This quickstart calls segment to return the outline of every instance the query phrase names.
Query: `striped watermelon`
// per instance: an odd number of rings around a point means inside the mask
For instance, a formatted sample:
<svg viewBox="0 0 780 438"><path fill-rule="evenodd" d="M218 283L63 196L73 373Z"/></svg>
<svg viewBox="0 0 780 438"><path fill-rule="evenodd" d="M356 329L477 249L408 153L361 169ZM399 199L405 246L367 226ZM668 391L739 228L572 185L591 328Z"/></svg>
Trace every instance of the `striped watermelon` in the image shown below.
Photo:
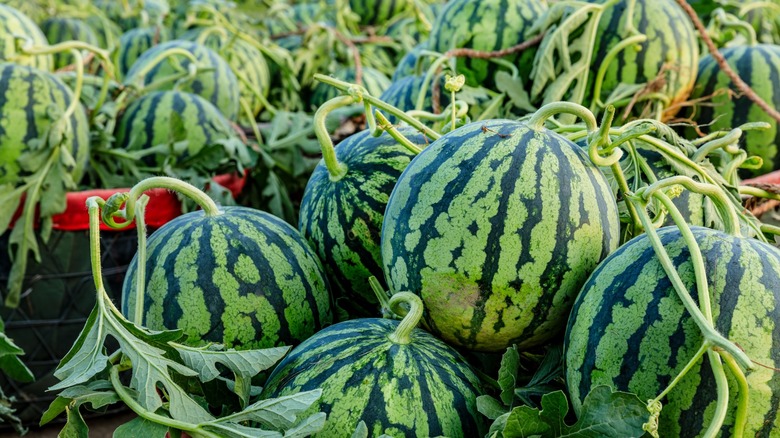
<svg viewBox="0 0 780 438"><path fill-rule="evenodd" d="M363 67L361 85L373 96L379 96L390 86L390 81L384 74L377 70L369 67ZM314 86L310 96L310 105L314 110L327 101L342 94L339 90L327 84L317 82ZM356 83L355 71L354 67L344 67L335 71L332 76L343 81L352 83Z"/></svg>
<svg viewBox="0 0 780 438"><path fill-rule="evenodd" d="M115 64L122 78L126 75L139 57L150 48L168 40L168 32L166 28L162 26L150 26L132 29L122 34L119 40L119 44L118 49L115 55Z"/></svg>
<svg viewBox="0 0 780 438"><path fill-rule="evenodd" d="M92 29L97 40L97 46L110 52L114 51L119 46L119 39L123 32L120 27L101 12L92 7L90 11L90 15L85 19L86 24Z"/></svg>
<svg viewBox="0 0 780 438"><path fill-rule="evenodd" d="M141 83L147 85L175 74L177 70L173 66L178 64L186 71L190 61L182 56L176 55L167 57L164 61L156 64L141 78L142 73L154 62L156 58L168 50L173 48L186 50L195 56L201 66L208 69L198 73L195 79L178 87L178 89L199 95L214 104L228 119L233 121L237 120L239 109L239 91L238 80L226 61L212 50L200 44L189 41L173 40L155 46L145 52L133 65L126 75L125 82L129 84ZM164 87L156 89L173 89L175 82L168 82Z"/></svg>
<svg viewBox="0 0 780 438"><path fill-rule="evenodd" d="M261 397L270 398L321 388L324 394L307 412L324 412L328 414L325 426L315 437L349 436L361 421L365 422L370 436L413 437L446 436L452 438L485 436L484 418L476 411L476 398L482 392L479 380L464 358L453 349L423 330L416 328L422 310L413 308L402 322L386 319L369 318L345 321L324 329L293 350L275 369L268 380ZM393 301L399 296L417 298L410 293L394 295Z"/></svg>
<svg viewBox="0 0 780 438"><path fill-rule="evenodd" d="M381 100L404 111L414 110L418 99L421 88L425 81L425 76L408 76L394 81L390 85L380 96ZM444 89L445 78L440 75L435 79L439 81L440 92L439 96L440 110L450 104L450 93ZM434 83L428 85L424 106L419 109L433 113L433 104L432 99ZM388 114L388 120L395 124L395 117Z"/></svg>
<svg viewBox="0 0 780 438"><path fill-rule="evenodd" d="M583 105L591 106L595 78L600 67L611 49L633 34L629 33L627 22L631 19L632 27L638 32L646 35L648 39L639 45L642 49L638 51L631 48L623 50L609 63L599 97L604 102L620 84L642 84L655 80L663 70L664 83L660 92L669 97L671 106L685 101L691 90L696 77L699 51L697 37L690 19L674 0L621 0L609 6L601 18L598 27L598 35L594 49L589 77L589 88ZM640 101L635 108L634 114L640 114L642 105ZM604 3L609 0L588 0L592 3ZM633 15L629 17L627 11L630 5L633 9ZM668 118L674 115L676 109L664 115Z"/></svg>
<svg viewBox="0 0 780 438"><path fill-rule="evenodd" d="M223 343L228 348L253 349L300 343L331 322L330 295L320 263L297 231L285 222L267 213L243 207L225 207L219 215L210 217L199 211L185 214L168 223L151 235L147 247L146 284L143 321L137 321L152 329L181 329L187 336L187 342L195 344L204 341ZM135 310L137 255L129 265L123 289L122 306L124 314L132 319Z"/></svg>
<svg viewBox="0 0 780 438"><path fill-rule="evenodd" d="M264 97L268 96L271 80L267 61L259 49L246 41L224 32L221 28L195 28L180 36L181 39L193 41L203 44L220 54L228 63L239 80L240 95L249 105L254 116L258 115L263 108L263 100L254 93L258 92Z"/></svg>
<svg viewBox="0 0 780 438"><path fill-rule="evenodd" d="M305 189L299 215L299 229L323 262L334 293L343 298L338 303L352 315L368 316L378 314L377 299L368 283L370 275L383 280L379 242L380 233L386 204L397 179L414 156L412 152L399 144L387 133L375 138L366 130L349 136L335 147L336 159L347 168L346 174L336 181L330 174L322 160L314 170ZM425 145L425 138L409 127L400 131L414 143L420 146Z"/></svg>
<svg viewBox="0 0 780 438"><path fill-rule="evenodd" d="M452 131L435 141L413 160L401 176L389 199L382 228L381 247L384 272L391 290L416 292L426 304L428 327L448 343L475 351L500 351L515 343L524 348L540 345L562 331L569 310L579 289L599 262L618 246L620 229L617 206L606 178L577 145L545 128L535 130L523 123L505 120L472 123Z"/></svg>
<svg viewBox="0 0 780 438"><path fill-rule="evenodd" d="M115 133L116 147L131 151L146 150L159 145L170 145L170 149L166 148L144 159L147 164L160 166L173 156L180 160L196 154L204 147L219 141L235 137L235 131L217 108L209 102L197 95L180 91L163 91L148 94L133 102L120 117ZM174 117L179 117L180 124L179 128L171 122ZM183 144L187 150L172 149Z"/></svg>
<svg viewBox="0 0 780 438"><path fill-rule="evenodd" d="M264 20L265 27L270 35L274 35L295 32L299 29L318 22L322 22L328 25L334 25L336 21L335 7L327 7L323 8L321 2L305 2L303 3L296 3L290 6L281 7L276 10L274 14Z"/></svg>
<svg viewBox="0 0 780 438"><path fill-rule="evenodd" d="M618 390L636 392L641 400L654 399L683 368L702 344L703 337L671 285L646 235L642 235L628 242L599 265L577 298L569 320L565 340L565 375L575 412L579 415L584 397L593 386L607 384ZM739 238L711 229L693 227L693 233L702 251L707 274L716 329L743 348L751 359L764 365L746 375L750 388L748 418L744 436L775 437L780 429L780 375L768 367L780 367L780 265L780 250L756 240ZM715 383L706 355L672 390L663 402L658 433L664 437L700 437L712 418L716 397ZM696 299L695 279L688 249L677 227L666 227L658 231L659 236L690 293ZM733 436L733 417L737 402L736 382L729 378L730 409L721 436Z"/></svg>
<svg viewBox="0 0 780 438"><path fill-rule="evenodd" d="M427 45L431 50L442 53L454 48L469 48L481 51L491 51L503 49L519 44L529 37L528 31L536 20L546 8L545 3L538 0L450 0L434 23ZM492 85L494 75L499 66L487 60L463 57L458 59L456 71L466 77L466 83L471 86ZM522 81L527 81L531 70L536 49L529 49L518 55L501 58L512 62L519 67Z"/></svg>
<svg viewBox="0 0 780 438"><path fill-rule="evenodd" d="M349 0L350 9L360 17L360 24L365 25L383 25L398 15L410 10L414 5L411 0Z"/></svg>
<svg viewBox="0 0 780 438"><path fill-rule="evenodd" d="M0 61L8 61L27 66L31 66L46 71L51 71L53 66L53 60L51 55L38 55L32 56L19 54L16 49L17 45L16 36L23 36L30 39L31 43L36 46L47 46L48 44L46 37L35 23L26 16L10 6L0 4Z"/></svg>
<svg viewBox="0 0 780 438"><path fill-rule="evenodd" d="M46 36L49 43L53 45L67 41L80 41L94 46L98 46L98 40L93 30L81 19L69 17L52 17L41 23L41 29ZM54 53L54 66L55 70L71 65L74 61L73 55L68 52ZM83 57L87 53L82 53Z"/></svg>
<svg viewBox="0 0 780 438"><path fill-rule="evenodd" d="M57 123L72 101L73 93L62 81L52 74L35 68L11 63L0 63L0 106L4 109L0 125L0 184L16 184L22 176L35 169L23 169L18 160L23 154L44 144L51 128ZM89 155L89 127L84 109L80 104L68 121L70 134L64 138L64 146L76 160L76 166L71 172L74 181L78 182L83 174Z"/></svg>
<svg viewBox="0 0 780 438"><path fill-rule="evenodd" d="M699 65L699 73L691 97L693 99L713 95L712 100L694 107L693 120L701 125L701 130L706 133L736 127L748 122L766 122L770 124L770 129L748 131L742 134L740 145L751 155L757 155L763 159L763 166L758 170L742 172L742 176L759 175L780 168L780 155L777 150L780 143L780 132L776 121L756 105L747 97L741 94L711 56L704 56ZM780 92L776 92L780 87L780 46L763 44L752 46L739 46L722 49L721 52L731 67L753 90L773 108L780 109ZM696 138L696 132L692 129L688 129L685 134L690 138ZM736 96L723 92L727 90L733 91Z"/></svg>

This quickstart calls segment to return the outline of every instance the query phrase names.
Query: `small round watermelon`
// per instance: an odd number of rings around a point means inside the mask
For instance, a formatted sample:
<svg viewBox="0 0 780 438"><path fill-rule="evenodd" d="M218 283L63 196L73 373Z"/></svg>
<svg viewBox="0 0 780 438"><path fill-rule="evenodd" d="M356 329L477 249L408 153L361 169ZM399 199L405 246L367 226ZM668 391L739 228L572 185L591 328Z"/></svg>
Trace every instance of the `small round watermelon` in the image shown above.
<svg viewBox="0 0 780 438"><path fill-rule="evenodd" d="M254 349L285 345L296 345L332 322L331 300L326 279L320 262L297 231L282 220L262 211L241 207L224 207L218 216L206 216L203 211L190 212L175 219L153 233L148 242L147 249L145 295L142 320L134 321L152 329L182 329L189 343L214 342L224 344L227 348ZM122 312L132 320L135 311L137 255L128 267L122 295Z"/></svg>
<svg viewBox="0 0 780 438"><path fill-rule="evenodd" d="M311 176L305 189L300 209L299 229L323 262L332 287L339 300L339 305L352 315L363 316L376 315L379 310L376 297L368 282L369 277L374 276L383 283L380 249L380 234L387 200L399 176L415 155L386 133L374 138L367 129L348 137L335 147L336 158L347 171L340 179L331 176L323 160L318 164ZM426 142L425 137L410 128L401 128L400 132L417 145L422 148Z"/></svg>
<svg viewBox="0 0 780 438"><path fill-rule="evenodd" d="M370 436L413 437L447 436L453 438L486 436L485 418L476 410L476 398L482 394L480 381L463 357L449 346L416 326L420 318L421 304L411 304L412 308L402 322L388 319L367 318L345 321L324 329L293 350L274 370L267 382L261 398L273 398L321 388L322 396L307 412L326 412L327 418L324 428L313 436L322 437L349 436L361 421L365 422ZM392 298L391 303L402 300L420 299L409 293L399 293Z"/></svg>
<svg viewBox="0 0 780 438"><path fill-rule="evenodd" d="M36 46L47 46L48 42L46 37L37 25L29 18L17 10L7 5L0 4L0 61L4 61L13 62L21 65L34 67L46 71L52 71L53 67L53 59L51 55L36 55L32 56L19 53L17 49L17 37L22 36L30 40L31 43Z"/></svg>
<svg viewBox="0 0 780 438"><path fill-rule="evenodd" d="M131 29L122 34L119 40L119 45L115 57L115 63L120 74L123 78L128 73L138 58L145 52L154 46L168 40L168 32L164 26L148 26Z"/></svg>
<svg viewBox="0 0 780 438"><path fill-rule="evenodd" d="M213 103L229 120L236 121L239 113L239 98L240 94L238 80L227 62L215 52L204 45L189 41L179 40L173 40L156 45L142 54L132 66L125 77L125 83L133 85L139 84L146 86L156 81L163 80L177 74L177 70L174 66L179 65L186 73L190 60L180 55L169 55L162 62L158 62L158 57L163 56L171 49L177 49L189 52L198 60L197 67L204 67L193 79L178 87L179 90L190 92L198 95ZM165 85L157 90L167 90L174 89L175 81L168 81Z"/></svg>
<svg viewBox="0 0 780 438"><path fill-rule="evenodd" d="M599 265L578 296L569 318L565 339L565 374L575 413L580 414L584 397L596 385L608 385L616 390L634 392L643 400L655 399L688 363L702 344L703 336L673 287L647 236L643 234L623 245ZM692 227L693 235L701 250L707 275L715 329L741 347L752 360L763 365L747 373L749 406L744 437L775 437L780 429L780 375L775 371L780 364L780 249L753 239L740 238L708 228ZM706 354L665 397L659 421L659 435L665 437L701 437L712 419L716 401L716 383ZM664 227L657 233L689 293L698 302L691 255L678 227ZM729 377L729 409L721 435L734 437L734 417L739 391L735 381Z"/></svg>
<svg viewBox="0 0 780 438"><path fill-rule="evenodd" d="M26 169L19 159L27 152L47 144L47 137L53 127L57 125L74 98L72 91L55 75L32 67L11 63L0 63L0 105L3 109L3 122L0 131L0 185L9 183L16 184L24 176L38 169ZM69 172L77 183L82 176L89 157L89 126L84 108L79 104L69 119L65 121L67 134L63 138L63 145L75 160L75 167Z"/></svg>
<svg viewBox="0 0 780 438"><path fill-rule="evenodd" d="M206 146L212 145L219 141L236 137L235 131L227 120L213 104L197 95L180 91L159 91L144 96L134 101L119 118L115 134L116 140L115 147L131 151L149 150L154 147L169 145L170 147L145 157L144 161L150 165L162 165L166 160L173 159L178 162L195 155ZM173 120L178 118L178 123Z"/></svg>

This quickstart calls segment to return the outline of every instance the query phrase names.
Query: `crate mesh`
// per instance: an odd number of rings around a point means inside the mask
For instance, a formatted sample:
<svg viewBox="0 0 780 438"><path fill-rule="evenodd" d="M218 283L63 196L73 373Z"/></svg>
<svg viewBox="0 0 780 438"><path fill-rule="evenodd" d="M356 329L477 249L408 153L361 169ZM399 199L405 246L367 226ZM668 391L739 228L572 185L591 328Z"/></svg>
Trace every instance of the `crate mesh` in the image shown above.
<svg viewBox="0 0 780 438"><path fill-rule="evenodd" d="M15 397L17 414L26 425L35 425L57 394L45 390L59 381L53 375L54 370L77 338L87 318L94 306L96 293L91 274L88 231L58 231L54 230L47 244L38 239L41 253L41 264L30 257L23 287L20 304L17 309L1 308L0 314L6 325L6 334L27 353L21 358L37 379L31 383L21 383L9 380L0 372L0 386L6 395ZM137 249L136 230L118 232L101 232L101 239L103 274L105 286L114 303L119 306L124 275L131 260ZM10 264L8 245L9 233L0 236L0 291L4 301Z"/></svg>

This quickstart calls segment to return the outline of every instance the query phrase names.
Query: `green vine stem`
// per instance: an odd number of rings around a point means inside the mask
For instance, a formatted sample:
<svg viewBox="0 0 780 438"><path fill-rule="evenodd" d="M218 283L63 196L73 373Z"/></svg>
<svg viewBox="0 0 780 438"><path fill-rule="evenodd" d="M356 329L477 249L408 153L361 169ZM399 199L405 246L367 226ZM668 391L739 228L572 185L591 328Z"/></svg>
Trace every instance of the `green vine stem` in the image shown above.
<svg viewBox="0 0 780 438"><path fill-rule="evenodd" d="M655 403L660 403L663 398L667 396L670 391L680 382L685 375L692 370L694 366L698 363L711 347L711 344L705 340L696 353L686 364L680 372L667 386L652 402Z"/></svg>
<svg viewBox="0 0 780 438"><path fill-rule="evenodd" d="M136 203L136 228L137 232L136 279L136 298L133 321L140 325L143 325L144 304L145 300L146 266L147 259L146 254L146 243L147 231L145 221L145 210L149 200L148 195L143 194Z"/></svg>
<svg viewBox="0 0 780 438"><path fill-rule="evenodd" d="M627 194L625 198L634 203L651 244L660 262L682 302L702 333L704 339L713 345L719 347L733 355L740 365L746 369L754 369L754 365L748 356L738 347L715 330L710 324L690 295L680 277L671 259L665 249L648 215L645 210L646 202L642 197L632 194Z"/></svg>
<svg viewBox="0 0 780 438"><path fill-rule="evenodd" d="M742 135L742 131L739 127L730 131L724 135L714 139L702 145L694 154L691 158L694 162L700 162L706 158L710 154L716 150L735 144L738 142Z"/></svg>
<svg viewBox="0 0 780 438"><path fill-rule="evenodd" d="M422 51L420 56L435 56L436 58L431 64L427 70L421 85L416 103L415 104L415 110L422 110L425 105L425 99L428 93L428 89L434 79L437 72L442 68L443 64L452 59L448 56L440 54L436 52L426 51Z"/></svg>
<svg viewBox="0 0 780 438"><path fill-rule="evenodd" d="M344 177L348 170L346 164L340 163L337 159L334 145L326 126L326 120L328 115L337 109L351 105L357 102L354 97L348 95L346 96L338 96L326 102L319 107L315 113L313 122L314 130L320 144L325 165L330 177L331 181L337 181Z"/></svg>
<svg viewBox="0 0 780 438"><path fill-rule="evenodd" d="M411 343L411 333L418 325L423 314L423 304L421 298L410 292L398 292L391 297L389 303L391 311L396 314L402 315L404 311L400 304L407 303L410 308L399 324L395 331L388 336L391 342L398 344L405 345Z"/></svg>
<svg viewBox="0 0 780 438"><path fill-rule="evenodd" d="M361 91L361 98L377 108L396 117L421 132L429 138L436 141L441 135L414 118L397 108L382 101L375 97L370 95L367 91ZM315 74L314 79L332 86L346 93L350 93L350 89L358 86L348 83L332 77L319 74Z"/></svg>
<svg viewBox="0 0 780 438"><path fill-rule="evenodd" d="M119 366L115 365L110 368L110 380L113 388L119 398L135 413L140 417L153 423L165 425L182 431L191 433L195 436L209 438L220 438L220 435L203 430L200 426L177 420L148 411L136 401L120 380L119 375Z"/></svg>
<svg viewBox="0 0 780 438"><path fill-rule="evenodd" d="M749 386L746 377L732 356L721 350L720 354L730 371L737 381L738 389L738 402L734 420L734 437L740 437L744 436L744 430L747 422L747 418L749 403Z"/></svg>
<svg viewBox="0 0 780 438"><path fill-rule="evenodd" d="M123 228L136 217L136 203L146 191L157 188L171 190L182 194L193 200L204 212L207 217L213 217L223 214L216 203L202 191L190 184L175 178L159 176L147 178L138 183L128 192L117 193L108 198L105 202L105 207L102 214L103 223L112 228ZM123 222L116 222L115 218L121 218ZM123 203L125 205L124 209L120 208Z"/></svg>
<svg viewBox="0 0 780 438"><path fill-rule="evenodd" d="M400 144L414 154L418 154L423 150L415 145L398 131L396 127L390 123L384 115L378 110L376 112L376 118L378 122L377 126L378 130L386 132Z"/></svg>
<svg viewBox="0 0 780 438"><path fill-rule="evenodd" d="M710 365L716 382L717 394L717 399L715 411L709 425L702 438L715 438L719 436L728 411L729 393L728 381L722 364L720 355L711 349L707 351L707 353Z"/></svg>
<svg viewBox="0 0 780 438"><path fill-rule="evenodd" d="M162 62L174 56L181 56L187 58L192 64L197 65L199 60L190 52L184 49L177 47L171 47L159 53L149 62L136 72L134 76L126 79L127 85L130 85L140 90L144 89L145 85L144 81L146 75ZM179 66L172 64L173 67L179 69Z"/></svg>
<svg viewBox="0 0 780 438"><path fill-rule="evenodd" d="M598 130L598 124L595 117L592 112L583 106L575 103L567 102L553 102L545 105L535 112L531 118L527 120L527 125L532 129L536 131L540 131L545 128L545 122L555 115L563 113L572 114L582 119L585 123L586 127L589 132L594 132Z"/></svg>
<svg viewBox="0 0 780 438"><path fill-rule="evenodd" d="M391 310L390 301L390 297L382 285L379 281L375 276L370 276L368 280L369 284L377 299L380 305L381 313L384 318L393 318L394 316Z"/></svg>
<svg viewBox="0 0 780 438"><path fill-rule="evenodd" d="M658 181L637 191L636 195L648 200L652 197L658 197L665 205L668 197L661 191L675 185L681 185L688 189L700 194L707 196L712 200L724 222L724 231L730 234L741 237L737 212L721 190L710 184L699 183L689 177L679 175ZM684 222L684 219L680 215L680 219ZM668 200L671 205L671 200Z"/></svg>
<svg viewBox="0 0 780 438"><path fill-rule="evenodd" d="M590 109L595 112L598 107L603 107L603 104L601 100L601 91L607 71L611 63L618 54L630 46L635 46L646 41L647 37L643 34L639 34L628 38L615 45L605 56L597 72L593 90L593 101ZM624 12L624 16L628 17L632 17L628 12ZM626 20L630 22L632 20Z"/></svg>
<svg viewBox="0 0 780 438"><path fill-rule="evenodd" d="M724 9L719 8L712 12L712 21L717 25L724 29L733 29L739 31L746 37L748 46L755 46L757 43L757 38L755 30L750 24L745 22L730 14L726 13Z"/></svg>

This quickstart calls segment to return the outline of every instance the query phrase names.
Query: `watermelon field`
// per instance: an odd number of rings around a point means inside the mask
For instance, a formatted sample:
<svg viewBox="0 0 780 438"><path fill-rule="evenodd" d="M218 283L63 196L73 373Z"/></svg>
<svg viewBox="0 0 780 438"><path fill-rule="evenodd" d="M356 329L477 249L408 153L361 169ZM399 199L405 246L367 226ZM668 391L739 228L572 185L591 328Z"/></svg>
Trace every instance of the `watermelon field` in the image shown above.
<svg viewBox="0 0 780 438"><path fill-rule="evenodd" d="M106 436L104 419L117 438L316 437L657 438L780 437L780 0L0 0L0 436Z"/></svg>

